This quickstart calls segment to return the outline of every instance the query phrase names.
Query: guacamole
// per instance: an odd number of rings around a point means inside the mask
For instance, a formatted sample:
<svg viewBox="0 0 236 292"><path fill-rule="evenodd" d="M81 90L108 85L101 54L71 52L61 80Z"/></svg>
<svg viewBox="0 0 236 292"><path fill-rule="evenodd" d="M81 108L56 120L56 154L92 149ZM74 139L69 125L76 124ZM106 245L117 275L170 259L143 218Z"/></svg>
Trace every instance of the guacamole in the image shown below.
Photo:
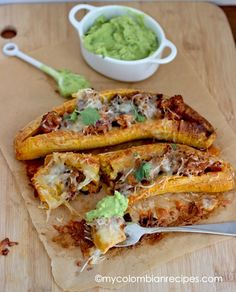
<svg viewBox="0 0 236 292"><path fill-rule="evenodd" d="M128 199L117 191L114 192L116 193L112 196L107 196L105 197L97 203L96 207L97 208L86 213L86 220L87 222L91 222L95 219L102 218L102 217L109 218L114 216L115 217L123 217L124 213L128 207Z"/></svg>
<svg viewBox="0 0 236 292"><path fill-rule="evenodd" d="M83 76L76 74L73 73L68 70L60 70L59 73L61 74L61 78L59 79L58 86L59 91L62 96L69 96L77 92L82 89L86 88L90 88L91 86L89 82Z"/></svg>
<svg viewBox="0 0 236 292"><path fill-rule="evenodd" d="M155 33L144 24L144 15L133 13L129 15L127 14L108 19L103 16L99 17L86 33L83 40L85 48L92 53L121 60L139 60L147 57L157 50L159 44Z"/></svg>
<svg viewBox="0 0 236 292"><path fill-rule="evenodd" d="M56 70L52 68L45 65L42 65L40 69L44 72L48 74L56 80L58 84L58 89L60 94L65 97L70 97L72 94L77 92L82 89L91 87L90 83L82 75L76 74L70 71L65 69L61 70Z"/></svg>

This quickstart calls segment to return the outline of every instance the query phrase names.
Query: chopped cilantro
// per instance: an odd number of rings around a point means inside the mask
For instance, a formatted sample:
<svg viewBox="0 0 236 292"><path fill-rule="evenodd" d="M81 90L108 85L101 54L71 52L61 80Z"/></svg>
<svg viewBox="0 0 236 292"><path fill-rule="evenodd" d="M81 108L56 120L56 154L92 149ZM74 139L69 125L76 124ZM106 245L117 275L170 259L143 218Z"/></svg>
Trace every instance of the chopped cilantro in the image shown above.
<svg viewBox="0 0 236 292"><path fill-rule="evenodd" d="M175 150L177 149L177 145L175 144L171 144L172 149Z"/></svg>
<svg viewBox="0 0 236 292"><path fill-rule="evenodd" d="M135 171L134 175L137 181L140 182L144 179L148 179L150 175L150 173L152 166L150 163L146 162L142 163L140 167Z"/></svg>
<svg viewBox="0 0 236 292"><path fill-rule="evenodd" d="M74 122L77 120L78 116L78 112L75 110L71 113L70 118L70 120Z"/></svg>
<svg viewBox="0 0 236 292"><path fill-rule="evenodd" d="M133 113L134 117L137 122L144 122L146 119L146 117L138 112L137 107L135 106L133 106Z"/></svg>
<svg viewBox="0 0 236 292"><path fill-rule="evenodd" d="M139 122L143 122L147 119L146 118L145 116L138 113L139 114L137 114L135 119L137 119L135 120Z"/></svg>
<svg viewBox="0 0 236 292"><path fill-rule="evenodd" d="M70 114L67 115L63 118L66 120L73 121L71 122L76 122L78 118L79 115L81 115L83 124L88 125L93 125L98 121L100 117L99 113L96 109L89 107L80 112L76 109Z"/></svg>
<svg viewBox="0 0 236 292"><path fill-rule="evenodd" d="M78 117L78 112L76 108L72 113L65 116L64 119L67 120L74 122L76 122L76 121Z"/></svg>
<svg viewBox="0 0 236 292"><path fill-rule="evenodd" d="M87 108L80 112L80 116L81 114L83 124L88 125L93 125L100 119L100 115L98 111L94 108L88 107Z"/></svg>

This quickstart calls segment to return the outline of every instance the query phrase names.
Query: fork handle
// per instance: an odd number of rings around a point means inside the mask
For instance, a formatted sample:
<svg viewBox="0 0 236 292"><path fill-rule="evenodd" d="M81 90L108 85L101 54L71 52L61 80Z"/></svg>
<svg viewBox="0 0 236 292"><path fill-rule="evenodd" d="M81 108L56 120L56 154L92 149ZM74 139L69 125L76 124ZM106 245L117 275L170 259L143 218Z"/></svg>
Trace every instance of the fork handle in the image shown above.
<svg viewBox="0 0 236 292"><path fill-rule="evenodd" d="M180 232L199 233L212 234L221 235L236 236L236 221L231 221L233 222L217 223L212 224L196 225L187 226L173 227L169 227L145 228L145 233L147 234L166 232Z"/></svg>

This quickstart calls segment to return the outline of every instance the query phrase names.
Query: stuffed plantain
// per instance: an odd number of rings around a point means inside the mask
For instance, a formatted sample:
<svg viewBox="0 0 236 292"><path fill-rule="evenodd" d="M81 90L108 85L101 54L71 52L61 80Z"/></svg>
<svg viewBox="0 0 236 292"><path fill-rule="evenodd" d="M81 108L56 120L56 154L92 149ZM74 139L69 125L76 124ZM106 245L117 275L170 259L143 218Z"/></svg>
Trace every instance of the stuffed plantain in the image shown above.
<svg viewBox="0 0 236 292"><path fill-rule="evenodd" d="M172 141L193 146L197 148L207 148L212 144L216 137L215 131L211 124L190 107L184 103L182 96L177 95L169 98L161 94L144 92L137 90L130 89L103 91L99 93L90 89L86 89L75 94L76 99L67 102L32 122L19 132L15 139L15 150L17 159L22 160L29 160L44 156L56 151L71 151L97 148L107 146L115 145L126 142L141 139L154 138L158 140Z"/></svg>
<svg viewBox="0 0 236 292"><path fill-rule="evenodd" d="M230 203L226 193L168 193L161 196L157 196L138 201L127 208L124 204L121 214L117 214L111 206L104 204L104 200L117 200L117 197L122 199L122 195L116 192L113 196L108 196L98 202L99 208L108 209L109 213L105 212L96 212L97 210L91 210L88 214L93 214L92 218L85 218L89 221L71 221L65 225L55 227L60 234L53 239L64 247L65 242L72 241L74 246L80 246L84 256L90 256L83 267L82 270L88 263L92 265L98 263L101 254L105 254L108 250L126 239L124 227L130 223L137 223L144 227L169 226L189 225L198 223L201 219L205 219L220 207L224 207ZM163 238L156 234L154 237L145 236L141 241L148 240L153 244L153 240L157 240Z"/></svg>
<svg viewBox="0 0 236 292"><path fill-rule="evenodd" d="M38 171L34 175L32 179L32 183L38 194L41 201L46 204L46 206L49 210L54 209L63 204L68 206L68 202L74 199L79 193L83 192L89 193L89 194L98 192L99 188L99 171L100 167L98 158L87 155L71 153L53 153L52 155L48 155L45 159L44 166L40 167Z"/></svg>
<svg viewBox="0 0 236 292"><path fill-rule="evenodd" d="M86 213L86 220L87 224L91 229L91 236L94 244L102 253L106 253L109 248L122 241L126 239L124 228L124 221L123 217L128 207L128 199L117 191L116 190L113 196L107 196L97 203L96 209L90 211Z"/></svg>
<svg viewBox="0 0 236 292"><path fill-rule="evenodd" d="M185 145L161 143L134 147L127 149L98 155L100 159L101 171L105 180L112 190L116 190L127 196L130 204L138 200L157 195L164 194L170 192L176 193L185 192L222 192L230 190L234 187L234 172L231 165L217 157Z"/></svg>
<svg viewBox="0 0 236 292"><path fill-rule="evenodd" d="M210 193L227 191L232 189L234 185L234 172L230 164L206 152L200 151L188 146L176 144L162 143L133 147L123 150L95 155L88 154L64 153L54 153L45 157L45 165L38 170L33 177L32 182L39 195L41 201L46 202L51 209L56 207L71 200L81 192L93 193L98 192L99 188L102 184L106 187L107 191L112 193L117 191L126 196L129 200L130 205L138 200L170 192L174 193L187 192L208 192Z"/></svg>
<svg viewBox="0 0 236 292"><path fill-rule="evenodd" d="M33 175L32 182L39 195L41 201L47 203L49 209L56 208L62 204L66 205L81 192L86 191L91 194L99 191L99 186L103 185L108 194L98 201L96 208L85 214L86 226L90 228L91 240L100 253L105 254L111 247L127 238L124 231L127 215L132 222L138 222L143 226L155 226L155 224L168 225L180 225L189 222L194 223L208 214L223 204L223 192L230 190L234 187L234 172L231 165L208 152L204 152L185 145L164 143L133 147L123 150L95 155L88 154L66 153L56 153L46 156L44 165Z"/></svg>
<svg viewBox="0 0 236 292"><path fill-rule="evenodd" d="M131 205L127 211L126 217L128 217L130 221L138 223L142 226L146 227L163 226L176 226L190 224L194 224L203 218L207 217L209 213L213 212L215 210L219 207L229 204L227 197L224 193L194 193L167 193L161 196L157 196L138 201Z"/></svg>

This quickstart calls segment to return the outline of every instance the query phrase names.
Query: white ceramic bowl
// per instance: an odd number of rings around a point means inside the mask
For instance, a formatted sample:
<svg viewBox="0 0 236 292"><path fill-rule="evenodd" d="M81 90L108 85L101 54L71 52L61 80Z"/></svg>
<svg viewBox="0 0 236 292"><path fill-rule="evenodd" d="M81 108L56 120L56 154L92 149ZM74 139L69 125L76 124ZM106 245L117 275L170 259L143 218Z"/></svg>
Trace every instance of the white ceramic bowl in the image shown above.
<svg viewBox="0 0 236 292"><path fill-rule="evenodd" d="M160 64L165 64L170 62L177 56L177 49L173 43L166 39L164 31L161 27L153 18L138 10L125 6L112 5L97 7L85 4L79 4L71 9L69 16L70 21L77 31L80 39L80 45L82 54L85 60L93 69L102 74L113 79L121 81L130 82L140 81L146 79L155 73ZM120 60L95 54L88 51L83 44L83 36L92 25L98 17L102 15L109 19L120 15L127 14L128 11L144 15L144 19L145 25L153 30L156 34L159 41L159 48L150 56L143 59L131 61ZM84 9L89 11L79 22L76 18L77 12ZM170 48L170 53L166 58L162 58L163 49L167 47Z"/></svg>

